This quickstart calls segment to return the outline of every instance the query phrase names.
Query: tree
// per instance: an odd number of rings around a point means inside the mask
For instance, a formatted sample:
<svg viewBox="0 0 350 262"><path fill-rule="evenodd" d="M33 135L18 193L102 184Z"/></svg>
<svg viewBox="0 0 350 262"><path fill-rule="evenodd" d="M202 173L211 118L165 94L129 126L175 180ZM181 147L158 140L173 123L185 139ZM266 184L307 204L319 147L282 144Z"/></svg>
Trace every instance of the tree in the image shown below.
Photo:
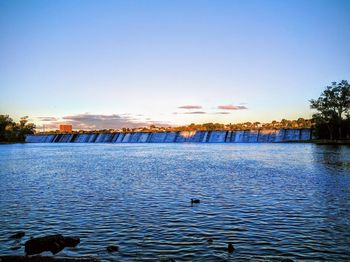
<svg viewBox="0 0 350 262"><path fill-rule="evenodd" d="M303 118L298 118L297 122L296 120L298 127L300 127L306 126L306 120Z"/></svg>
<svg viewBox="0 0 350 262"><path fill-rule="evenodd" d="M350 86L346 80L344 80L339 83L333 82L331 86L327 86L319 98L315 100L314 99L310 100L310 104L311 109L315 109L317 112L313 115L313 119L316 124L316 131L319 136L322 136L323 129L326 127L328 131L328 138L332 139L336 138L341 139L343 138L343 129L348 133L348 129L346 125L346 119L350 112ZM335 133L337 130L337 134Z"/></svg>
<svg viewBox="0 0 350 262"><path fill-rule="evenodd" d="M22 117L19 122L20 123L16 123L7 115L0 115L0 142L23 142L25 138L25 135L29 134L33 134L35 129L35 125L32 123L28 123L28 117Z"/></svg>
<svg viewBox="0 0 350 262"><path fill-rule="evenodd" d="M19 122L17 125L17 139L21 141L24 141L25 137L25 135L29 134L33 134L35 129L35 125L32 123L28 123L28 116L24 116L26 117L21 117Z"/></svg>
<svg viewBox="0 0 350 262"><path fill-rule="evenodd" d="M8 133L11 131L12 127L14 124L13 120L8 116L10 115L0 115L0 141L7 141Z"/></svg>

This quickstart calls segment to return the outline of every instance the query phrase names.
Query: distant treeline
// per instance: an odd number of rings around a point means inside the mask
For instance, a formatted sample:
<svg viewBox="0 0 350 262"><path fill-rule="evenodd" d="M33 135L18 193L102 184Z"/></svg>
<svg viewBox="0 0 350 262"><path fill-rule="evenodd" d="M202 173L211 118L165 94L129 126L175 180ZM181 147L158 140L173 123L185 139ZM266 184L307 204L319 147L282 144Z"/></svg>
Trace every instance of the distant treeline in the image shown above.
<svg viewBox="0 0 350 262"><path fill-rule="evenodd" d="M289 120L283 119L280 121L275 120L269 123L252 122L248 122L232 124L209 123L201 124L192 124L185 126L175 127L169 128L169 131L208 131L221 130L232 131L253 130L276 129L293 129L300 128L298 129L307 128L311 128L313 124L312 120L301 118L295 120Z"/></svg>
<svg viewBox="0 0 350 262"><path fill-rule="evenodd" d="M191 131L231 131L254 130L289 129L301 129L310 128L314 125L312 120L308 119L300 118L296 120L289 120L283 119L280 121L272 121L271 123L249 122L234 124L207 123L201 124L195 124L193 123L189 125L174 127L159 127L152 125L148 127L138 128L123 128L119 130L112 129L92 130L87 131L85 130L74 131L73 133L109 133L122 132L126 133L133 132L168 132ZM57 130L56 131L40 132L43 133L61 133Z"/></svg>
<svg viewBox="0 0 350 262"><path fill-rule="evenodd" d="M21 118L19 122L17 123L13 121L14 120L9 117L9 115L0 115L0 142L24 142L25 138L25 135L29 134L33 134L35 130L35 125L32 123L28 123L28 117L26 116Z"/></svg>

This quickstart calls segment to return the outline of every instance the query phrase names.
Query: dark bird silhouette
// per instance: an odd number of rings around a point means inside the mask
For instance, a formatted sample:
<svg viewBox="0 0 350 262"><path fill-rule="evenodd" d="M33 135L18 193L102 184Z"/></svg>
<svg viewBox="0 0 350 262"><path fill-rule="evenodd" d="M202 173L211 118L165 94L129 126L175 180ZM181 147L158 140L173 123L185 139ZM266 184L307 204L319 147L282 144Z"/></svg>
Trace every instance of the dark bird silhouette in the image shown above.
<svg viewBox="0 0 350 262"><path fill-rule="evenodd" d="M114 245L111 245L106 248L109 253L119 251L119 247Z"/></svg>
<svg viewBox="0 0 350 262"><path fill-rule="evenodd" d="M230 253L232 253L235 249L232 243L230 242L229 241L227 251Z"/></svg>
<svg viewBox="0 0 350 262"><path fill-rule="evenodd" d="M200 203L200 200L198 199L191 199L191 204L196 204Z"/></svg>

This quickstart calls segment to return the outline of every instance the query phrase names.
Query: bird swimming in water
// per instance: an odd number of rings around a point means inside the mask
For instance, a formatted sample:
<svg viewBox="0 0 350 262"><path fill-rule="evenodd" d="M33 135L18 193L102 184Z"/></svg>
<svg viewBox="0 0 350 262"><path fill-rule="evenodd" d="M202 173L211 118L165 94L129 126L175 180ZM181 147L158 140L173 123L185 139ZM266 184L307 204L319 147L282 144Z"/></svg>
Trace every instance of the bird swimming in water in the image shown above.
<svg viewBox="0 0 350 262"><path fill-rule="evenodd" d="M232 253L235 249L232 243L230 242L229 241L227 251L230 253Z"/></svg>
<svg viewBox="0 0 350 262"><path fill-rule="evenodd" d="M191 199L191 204L196 204L200 203L200 200L198 199Z"/></svg>

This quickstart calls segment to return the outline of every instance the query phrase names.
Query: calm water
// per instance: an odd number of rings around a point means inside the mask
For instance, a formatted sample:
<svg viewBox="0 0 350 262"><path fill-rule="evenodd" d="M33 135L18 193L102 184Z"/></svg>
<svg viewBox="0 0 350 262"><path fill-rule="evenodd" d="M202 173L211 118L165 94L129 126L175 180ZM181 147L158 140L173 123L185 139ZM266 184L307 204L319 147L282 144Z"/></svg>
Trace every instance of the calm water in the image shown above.
<svg viewBox="0 0 350 262"><path fill-rule="evenodd" d="M350 147L317 146L309 144L130 144L20 144L16 145L0 145L0 254L24 254L24 246L17 250L9 249L16 244L7 237L18 230L27 231L22 243L31 237L58 233L81 236L79 247L62 250L60 256L76 256L89 255L109 260L126 261L156 260L173 257L176 261L217 261L234 260L279 261L283 258L291 258L297 261L350 261ZM109 244L118 244L120 252L109 254L104 250ZM229 240L237 247L234 253L228 254L225 249ZM199 198L201 203L191 207L190 198ZM208 238L214 239L212 244L207 243Z"/></svg>

